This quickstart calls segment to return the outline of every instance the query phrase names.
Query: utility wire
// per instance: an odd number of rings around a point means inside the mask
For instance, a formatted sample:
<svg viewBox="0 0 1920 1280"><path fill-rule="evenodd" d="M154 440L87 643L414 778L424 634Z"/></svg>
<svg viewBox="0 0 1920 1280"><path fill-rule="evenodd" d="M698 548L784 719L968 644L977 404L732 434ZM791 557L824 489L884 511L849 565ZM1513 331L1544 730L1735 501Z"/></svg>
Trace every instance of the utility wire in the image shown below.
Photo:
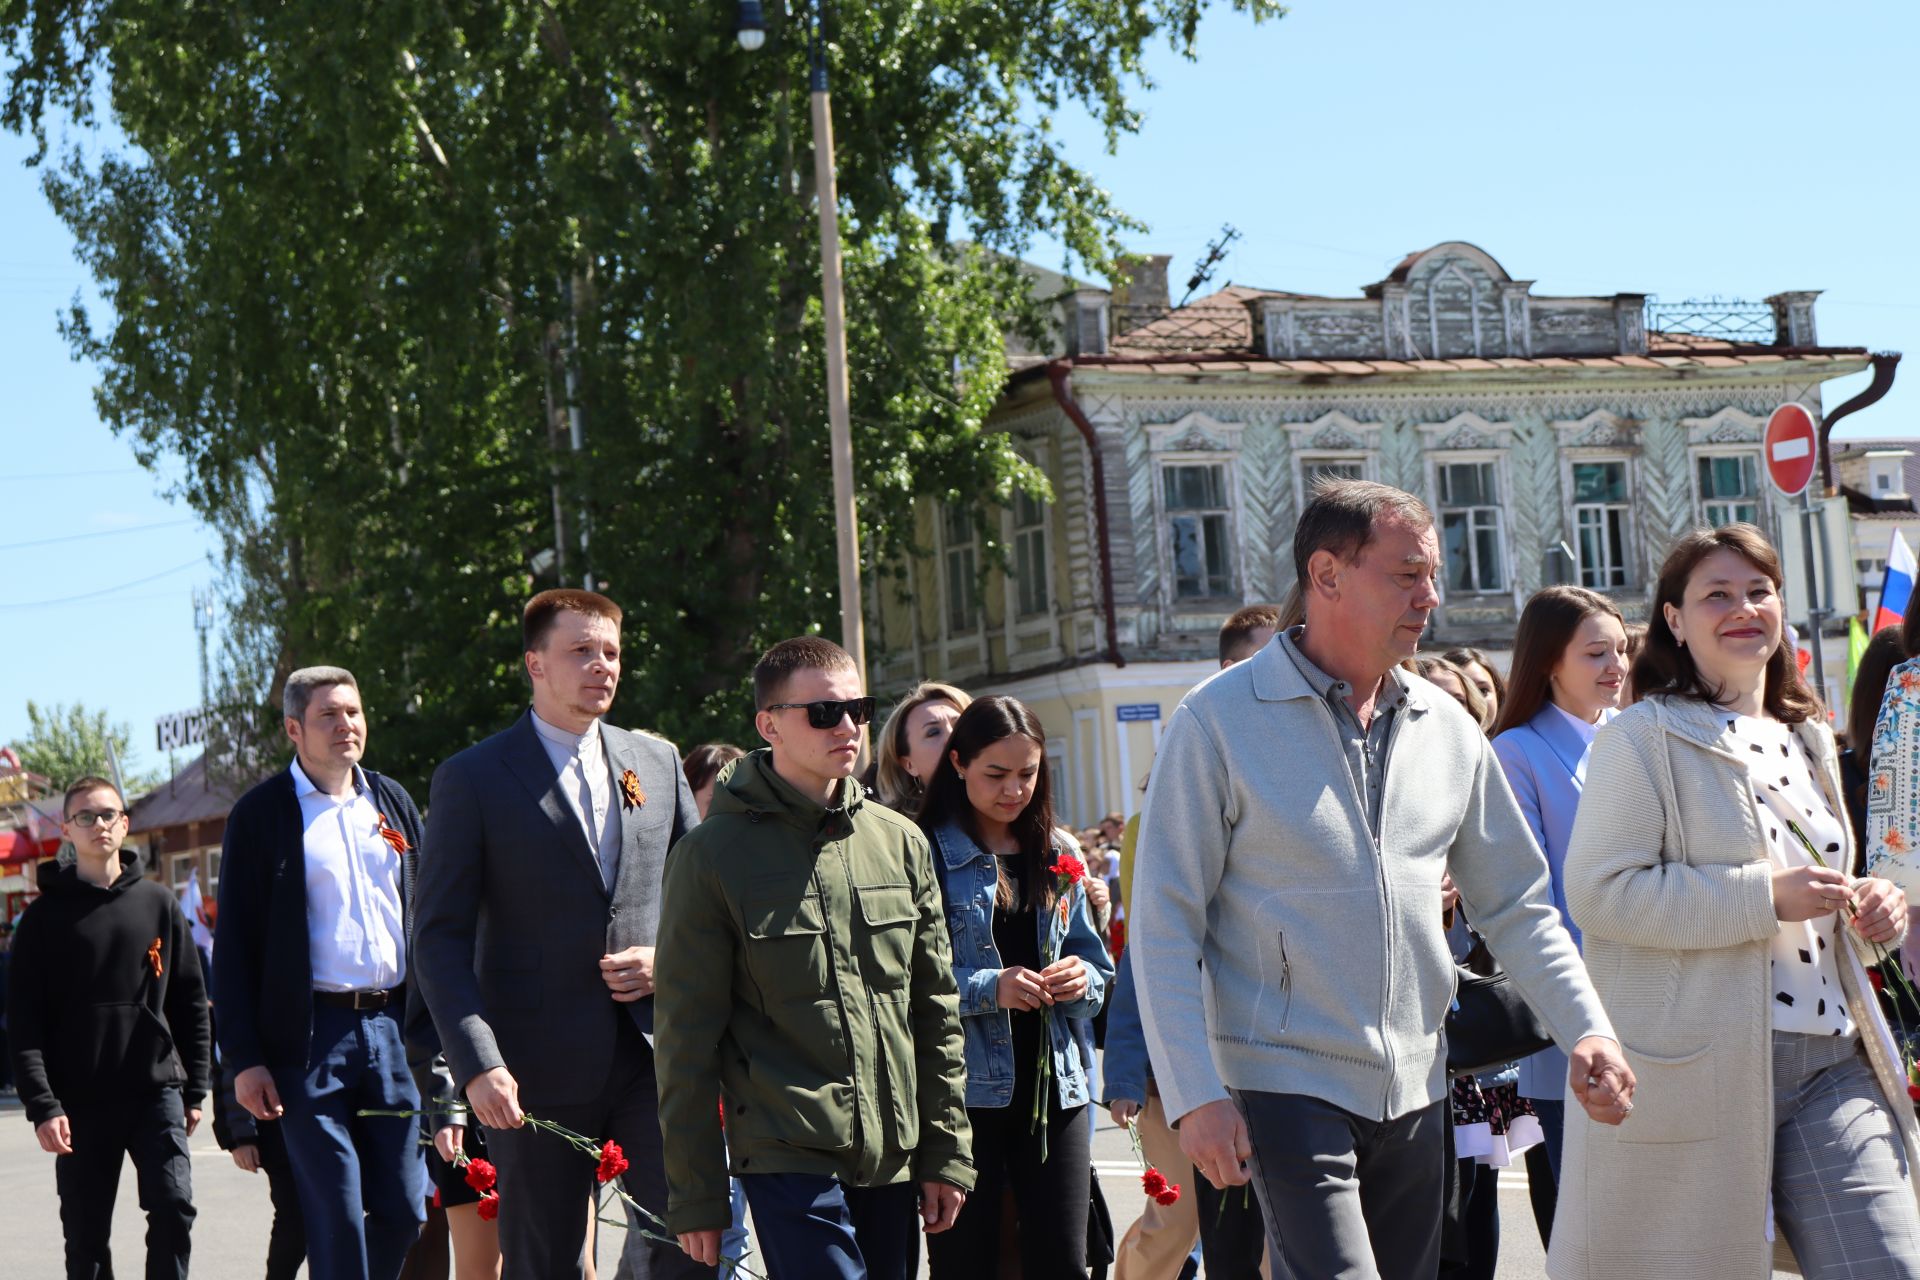
<svg viewBox="0 0 1920 1280"><path fill-rule="evenodd" d="M68 542L137 533L192 524L191 518L144 525L66 535L7 544L0 544L0 552Z"/></svg>
<svg viewBox="0 0 1920 1280"><path fill-rule="evenodd" d="M0 610L15 610L65 604L102 597L158 580L203 564L204 559L197 557L172 568L112 587L66 597L44 600L0 604Z"/></svg>

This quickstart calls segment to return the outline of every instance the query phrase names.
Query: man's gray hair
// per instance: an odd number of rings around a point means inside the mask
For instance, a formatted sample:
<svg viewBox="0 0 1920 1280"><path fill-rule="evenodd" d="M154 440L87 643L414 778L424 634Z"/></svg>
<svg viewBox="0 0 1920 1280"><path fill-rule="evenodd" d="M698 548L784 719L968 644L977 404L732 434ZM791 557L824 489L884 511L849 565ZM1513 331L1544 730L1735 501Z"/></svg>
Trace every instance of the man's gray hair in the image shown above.
<svg viewBox="0 0 1920 1280"><path fill-rule="evenodd" d="M1397 522L1420 531L1433 526L1432 512L1418 497L1397 488L1369 481L1328 477L1317 482L1296 526L1293 548L1297 579L1302 594L1309 590L1309 563L1314 552L1327 549L1340 559L1350 561L1371 544L1380 524Z"/></svg>
<svg viewBox="0 0 1920 1280"><path fill-rule="evenodd" d="M316 691L326 687L343 685L358 690L357 681L351 672L341 667L329 666L314 666L296 670L288 676L283 693L283 710L286 717L303 722L305 713Z"/></svg>

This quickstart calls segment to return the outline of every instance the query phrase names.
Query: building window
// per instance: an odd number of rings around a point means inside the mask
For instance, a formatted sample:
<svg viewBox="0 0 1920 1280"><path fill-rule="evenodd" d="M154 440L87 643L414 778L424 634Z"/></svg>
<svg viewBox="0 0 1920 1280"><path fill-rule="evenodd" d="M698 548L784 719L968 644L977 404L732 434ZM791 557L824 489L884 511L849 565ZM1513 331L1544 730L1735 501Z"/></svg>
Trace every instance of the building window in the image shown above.
<svg viewBox="0 0 1920 1280"><path fill-rule="evenodd" d="M1163 471L1164 500L1168 514L1175 598L1180 600L1228 597L1232 591L1228 509L1224 468L1215 464L1167 465Z"/></svg>
<svg viewBox="0 0 1920 1280"><path fill-rule="evenodd" d="M1352 457L1308 457L1301 460L1300 467L1303 493L1310 496L1316 483L1325 478L1358 480L1365 478L1365 463L1363 459Z"/></svg>
<svg viewBox="0 0 1920 1280"><path fill-rule="evenodd" d="M975 527L969 510L956 505L943 505L942 510L942 540L945 571L946 618L948 634L963 634L976 630L979 623L978 559Z"/></svg>
<svg viewBox="0 0 1920 1280"><path fill-rule="evenodd" d="M1496 593L1506 590L1502 545L1497 466L1493 461L1445 462L1438 465L1437 473L1446 588L1465 593Z"/></svg>
<svg viewBox="0 0 1920 1280"><path fill-rule="evenodd" d="M1758 472L1758 455L1750 453L1700 456L1697 461L1698 487L1702 519L1711 528L1738 522L1758 523L1760 514Z"/></svg>
<svg viewBox="0 0 1920 1280"><path fill-rule="evenodd" d="M1877 492L1890 492L1892 488L1892 477L1884 472L1877 472L1874 476L1874 487Z"/></svg>
<svg viewBox="0 0 1920 1280"><path fill-rule="evenodd" d="M1594 590L1628 586L1627 549L1628 531L1627 463L1623 460L1574 462L1572 466L1573 518L1580 584Z"/></svg>
<svg viewBox="0 0 1920 1280"><path fill-rule="evenodd" d="M1047 552L1047 505L1021 490L1016 490L1013 502L1013 542L1017 614L1024 617L1045 613L1049 601L1049 560Z"/></svg>

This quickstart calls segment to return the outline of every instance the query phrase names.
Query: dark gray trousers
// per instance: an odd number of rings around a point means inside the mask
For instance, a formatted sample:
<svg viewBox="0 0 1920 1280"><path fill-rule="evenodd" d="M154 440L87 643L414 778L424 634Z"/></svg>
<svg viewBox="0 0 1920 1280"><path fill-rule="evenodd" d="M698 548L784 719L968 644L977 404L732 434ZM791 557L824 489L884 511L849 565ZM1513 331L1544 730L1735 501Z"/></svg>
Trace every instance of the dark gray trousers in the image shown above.
<svg viewBox="0 0 1920 1280"><path fill-rule="evenodd" d="M1249 1128L1253 1184L1265 1218L1276 1280L1432 1280L1438 1269L1448 1115L1446 1100L1390 1121L1371 1121L1311 1096L1234 1090L1232 1096Z"/></svg>
<svg viewBox="0 0 1920 1280"><path fill-rule="evenodd" d="M525 1127L515 1130L487 1130L488 1153L498 1167L500 1203L499 1234L505 1280L563 1280L584 1275L587 1215L596 1184L596 1162L553 1134ZM615 1140L631 1165L621 1179L627 1191L653 1214L665 1215L667 1196L652 1050L622 1009L619 1037L608 1079L599 1096L589 1103L565 1106L543 1105L536 1099L522 1098L523 1107L534 1116L557 1123L596 1141ZM648 1241L642 1280L713 1280L714 1269L699 1266L674 1243ZM610 1211L607 1216L618 1222L624 1213Z"/></svg>

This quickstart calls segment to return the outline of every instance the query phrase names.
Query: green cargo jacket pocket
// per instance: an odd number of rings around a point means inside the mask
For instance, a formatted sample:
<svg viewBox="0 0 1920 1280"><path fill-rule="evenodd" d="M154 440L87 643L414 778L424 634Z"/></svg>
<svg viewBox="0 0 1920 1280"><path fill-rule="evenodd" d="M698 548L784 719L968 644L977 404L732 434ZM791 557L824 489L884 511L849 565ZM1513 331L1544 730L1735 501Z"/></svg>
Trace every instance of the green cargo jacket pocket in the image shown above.
<svg viewBox="0 0 1920 1280"><path fill-rule="evenodd" d="M905 985L909 981L915 925L919 919L911 885L902 883L855 887L864 929L865 961L872 966L866 974L867 982L883 990Z"/></svg>
<svg viewBox="0 0 1920 1280"><path fill-rule="evenodd" d="M883 1113L890 1125L888 1134L889 1146L899 1151L911 1151L917 1147L920 1134L910 990L893 993L870 993L876 1036L884 1062L887 1091Z"/></svg>
<svg viewBox="0 0 1920 1280"><path fill-rule="evenodd" d="M750 900L741 905L743 924L748 941L745 949L747 966L767 1008L794 1002L811 1003L831 988L823 911L819 894L810 892L800 896Z"/></svg>

